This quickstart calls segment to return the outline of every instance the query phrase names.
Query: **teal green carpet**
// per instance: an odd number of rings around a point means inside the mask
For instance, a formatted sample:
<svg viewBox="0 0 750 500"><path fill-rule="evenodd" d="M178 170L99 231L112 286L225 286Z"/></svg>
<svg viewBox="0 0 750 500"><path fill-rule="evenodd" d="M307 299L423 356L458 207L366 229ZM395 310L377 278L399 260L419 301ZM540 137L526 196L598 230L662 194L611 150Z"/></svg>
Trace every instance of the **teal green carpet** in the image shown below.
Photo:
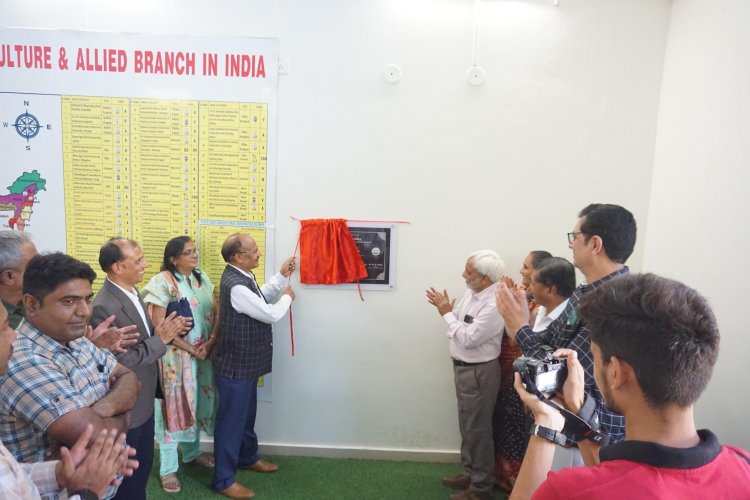
<svg viewBox="0 0 750 500"><path fill-rule="evenodd" d="M246 471L239 471L237 478L239 482L255 491L255 498L274 500L351 500L384 499L395 500L446 499L454 492L441 484L441 476L461 473L458 464L444 464L347 459L333 459L279 456L266 458L280 466L280 471L270 474L262 474ZM210 499L217 500L224 498L210 490L211 471L196 465L181 465L178 475L182 485L181 493L169 494L161 490L158 472L158 461L157 457L148 485L148 499L155 500L183 498L188 499ZM493 498L497 500L506 499L505 495L496 489Z"/></svg>

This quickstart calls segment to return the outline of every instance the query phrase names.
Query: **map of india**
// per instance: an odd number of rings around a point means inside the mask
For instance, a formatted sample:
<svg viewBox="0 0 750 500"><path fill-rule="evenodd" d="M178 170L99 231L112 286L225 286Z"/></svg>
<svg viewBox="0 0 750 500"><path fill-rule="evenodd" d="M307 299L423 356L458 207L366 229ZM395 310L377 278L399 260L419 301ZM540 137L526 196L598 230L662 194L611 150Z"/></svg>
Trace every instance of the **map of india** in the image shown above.
<svg viewBox="0 0 750 500"><path fill-rule="evenodd" d="M8 218L7 224L8 228L23 231L26 226L30 221L37 193L46 189L46 180L41 177L37 170L33 170L30 172L25 172L20 176L9 186L7 186L8 194L4 194L0 195L0 218ZM10 212L10 214L4 214L4 212Z"/></svg>

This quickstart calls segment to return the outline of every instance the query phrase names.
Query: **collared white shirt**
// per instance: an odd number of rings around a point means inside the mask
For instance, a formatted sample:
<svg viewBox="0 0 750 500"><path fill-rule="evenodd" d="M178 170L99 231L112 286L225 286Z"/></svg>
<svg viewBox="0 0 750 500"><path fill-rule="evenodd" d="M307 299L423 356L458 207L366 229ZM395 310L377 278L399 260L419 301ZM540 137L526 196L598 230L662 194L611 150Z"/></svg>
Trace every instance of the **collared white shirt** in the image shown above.
<svg viewBox="0 0 750 500"><path fill-rule="evenodd" d="M275 274L269 282L260 287L252 274L245 271L236 266L231 265L244 275L252 279L255 284L266 299L261 298L248 288L239 284L231 288L231 305L236 311L268 324L275 323L281 319L287 312L292 302L290 295L284 295L275 303L267 303L267 299L273 299L286 287L287 279L280 272Z"/></svg>
<svg viewBox="0 0 750 500"><path fill-rule="evenodd" d="M499 357L501 350L501 344L504 327L504 322L496 307L495 300L496 284L493 284L476 294L469 288L451 312L447 312L443 317L449 326L447 333L451 357L465 362L476 363L490 361Z"/></svg>
<svg viewBox="0 0 750 500"><path fill-rule="evenodd" d="M545 307L540 305L537 311L535 323L532 329L535 332L543 331L556 319L561 315L568 303L569 299L566 299L556 307L548 314Z"/></svg>
<svg viewBox="0 0 750 500"><path fill-rule="evenodd" d="M108 278L107 280L121 290L133 303L142 319L145 326L147 336L151 337L151 334L145 312L141 304L137 291L133 288L129 291L120 286Z"/></svg>

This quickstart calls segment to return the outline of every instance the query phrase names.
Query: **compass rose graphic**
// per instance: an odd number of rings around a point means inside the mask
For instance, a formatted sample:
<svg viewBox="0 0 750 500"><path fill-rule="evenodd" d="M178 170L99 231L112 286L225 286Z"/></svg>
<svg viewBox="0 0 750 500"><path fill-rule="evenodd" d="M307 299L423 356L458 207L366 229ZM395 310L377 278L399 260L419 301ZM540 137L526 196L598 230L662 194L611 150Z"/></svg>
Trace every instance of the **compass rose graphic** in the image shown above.
<svg viewBox="0 0 750 500"><path fill-rule="evenodd" d="M28 113L27 109L23 114L19 115L13 125L20 136L28 141L33 138L38 134L41 127L38 119L33 115Z"/></svg>

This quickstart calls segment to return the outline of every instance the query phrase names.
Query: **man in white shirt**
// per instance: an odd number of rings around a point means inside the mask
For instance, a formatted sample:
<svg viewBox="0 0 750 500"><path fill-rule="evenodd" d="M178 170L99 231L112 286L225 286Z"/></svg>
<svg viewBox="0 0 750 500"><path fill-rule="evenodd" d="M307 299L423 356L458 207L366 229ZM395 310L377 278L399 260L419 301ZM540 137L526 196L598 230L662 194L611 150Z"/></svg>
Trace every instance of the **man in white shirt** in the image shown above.
<svg viewBox="0 0 750 500"><path fill-rule="evenodd" d="M228 498L251 498L255 493L235 480L237 467L263 473L275 472L279 467L261 459L258 453L258 440L254 428L257 409L257 386L259 377L271 372L273 351L272 342L272 324L284 317L296 295L287 281L296 266L294 257L287 259L269 282L260 287L252 271L260 266L261 252L253 238L244 234L235 234L228 237L220 250L227 265L220 281L220 333L213 357L216 386L219 396L219 405L216 417L214 442L215 468L211 487ZM268 303L283 291L277 303Z"/></svg>
<svg viewBox="0 0 750 500"><path fill-rule="evenodd" d="M533 330L535 332L545 331L549 325L563 313L576 286L575 267L567 260L560 257L551 257L544 260L537 270L532 273L530 284L526 292L533 295L535 300L540 306L538 310ZM583 459L577 445L569 448L557 447L551 469L557 471L567 467L584 465Z"/></svg>
<svg viewBox="0 0 750 500"><path fill-rule="evenodd" d="M432 288L426 291L428 302L435 306L448 325L449 350L453 361L458 410L459 427L462 439L461 458L464 472L457 476L443 477L443 483L450 488L463 490L451 496L451 500L490 499L494 482L494 454L492 432L492 417L500 384L501 373L498 358L500 354L504 323L494 304L495 287L504 270L504 263L493 250L481 250L471 254L466 262L463 275L468 289L458 303L449 298L447 291L440 292Z"/></svg>
<svg viewBox="0 0 750 500"><path fill-rule="evenodd" d="M576 279L574 266L566 259L559 257L549 257L542 262L537 270L533 271L530 278L530 283L527 289L527 294L533 296L536 303L540 305L533 328L534 332L542 331L563 312L575 288Z"/></svg>

